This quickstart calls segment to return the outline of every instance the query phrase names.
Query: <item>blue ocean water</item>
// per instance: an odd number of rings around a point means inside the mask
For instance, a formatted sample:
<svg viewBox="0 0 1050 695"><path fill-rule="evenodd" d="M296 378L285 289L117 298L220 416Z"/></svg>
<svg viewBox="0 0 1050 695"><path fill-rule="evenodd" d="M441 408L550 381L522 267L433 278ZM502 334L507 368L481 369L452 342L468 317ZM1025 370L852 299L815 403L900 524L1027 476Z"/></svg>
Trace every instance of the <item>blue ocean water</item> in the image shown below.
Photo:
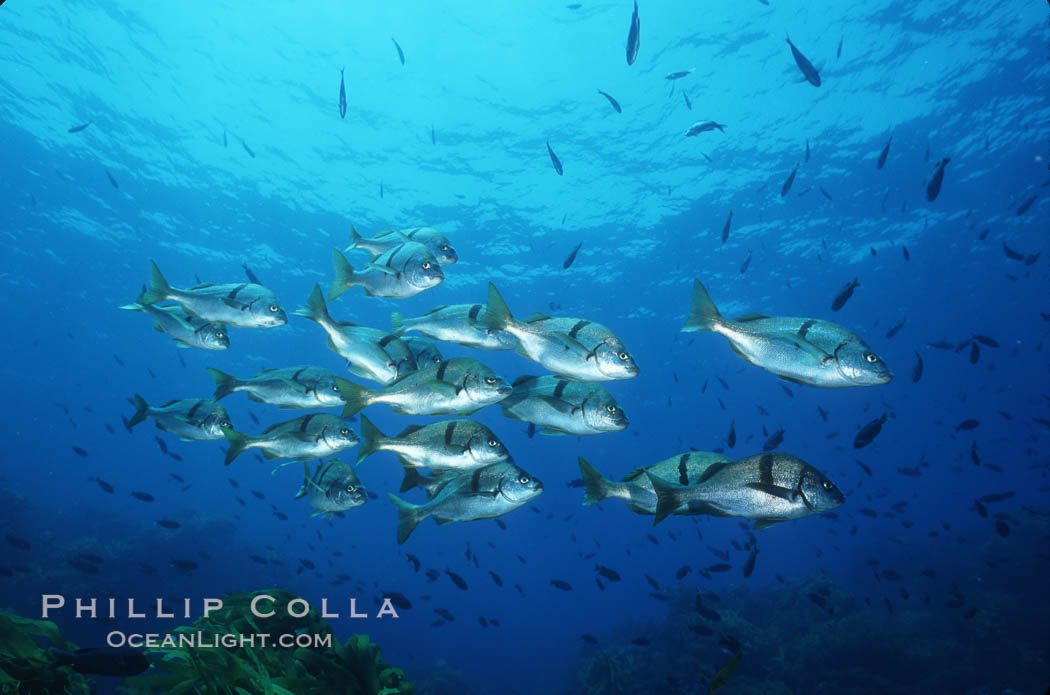
<svg viewBox="0 0 1050 695"><path fill-rule="evenodd" d="M12 0L0 7L0 122L6 401L0 608L38 618L41 595L197 598L277 586L334 605L400 591L413 605L397 619L333 620L338 635L366 632L423 692L702 692L727 658L720 634L740 640L744 657L724 692L1040 692L1048 683L1045 582L1048 566L1048 229L1046 8L1035 2L643 3L638 60L624 60L631 6L626 3L310 3L40 3ZM298 462L277 472L248 454L224 468L222 442L181 442L146 423L126 432L134 392L152 403L211 395L210 366L246 378L267 367L315 364L351 378L316 326L297 316L278 329L232 329L228 351L180 350L141 314L116 309L137 297L153 258L174 285L245 282L245 263L289 313L332 279L331 248L345 246L351 223L367 237L390 228L435 227L452 239L460 258L439 286L409 299L369 298L356 288L330 304L335 317L386 330L394 310L414 317L437 305L484 302L492 281L518 317L534 312L591 319L615 330L641 367L637 378L606 383L631 421L626 431L592 436L534 436L494 405L472 416L498 433L520 466L545 482L542 496L496 522L423 523L403 546L395 543L396 512L385 495L399 488L402 468L389 452L370 457L357 471L375 499L330 521L310 517ZM827 474L847 495L840 509L755 532L735 518L673 516L657 525L614 500L583 507L578 455L612 479L692 448L749 457L781 428L781 446ZM886 385L829 390L788 383L734 355L724 337L682 331L694 277L702 280L725 316L749 312L834 320L862 336L896 374ZM233 395L223 400L236 429L252 433L297 415ZM478 358L508 380L545 370L511 352L480 352L442 342L443 355ZM614 689L586 680L598 652L646 668ZM139 625L76 620L55 620L80 645L100 644L107 631ZM373 406L365 412L385 433L436 420ZM787 36L821 72L820 87L802 81ZM888 421L870 446L854 449L857 430L885 413ZM925 186L942 158L949 157L940 194L930 202ZM692 603L698 587L706 597L721 619L700 621ZM833 313L831 300L854 277L860 284L844 307ZM597 586L595 564L615 569L623 579ZM689 125L709 119L725 127L685 138ZM347 117L338 110L339 69L345 69ZM752 532L758 551L753 574L743 577ZM686 623L711 625L707 636L685 630ZM171 560L193 560L196 571L180 571ZM83 553L103 559L85 574ZM565 170L553 170L547 141Z"/></svg>

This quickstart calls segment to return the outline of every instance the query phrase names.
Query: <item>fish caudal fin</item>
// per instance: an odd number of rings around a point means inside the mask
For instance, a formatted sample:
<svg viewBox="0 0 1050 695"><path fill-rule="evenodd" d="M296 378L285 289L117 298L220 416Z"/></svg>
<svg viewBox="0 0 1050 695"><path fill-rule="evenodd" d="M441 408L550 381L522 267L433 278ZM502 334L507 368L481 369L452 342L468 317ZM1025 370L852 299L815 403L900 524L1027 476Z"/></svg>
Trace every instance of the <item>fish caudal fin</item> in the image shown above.
<svg viewBox="0 0 1050 695"><path fill-rule="evenodd" d="M331 322L331 318L328 312L327 306L319 285L315 283L315 285L305 305L301 308L294 311L295 315L301 316L322 324Z"/></svg>
<svg viewBox="0 0 1050 695"><path fill-rule="evenodd" d="M145 311L145 303L144 298L148 291L145 285L143 285L139 296L134 302L117 307L124 310L139 311Z"/></svg>
<svg viewBox="0 0 1050 695"><path fill-rule="evenodd" d="M223 427L222 431L224 435L229 443L229 447L226 453L225 460L225 465L230 465L234 459L246 451L251 441L249 436L245 434L237 432L231 428Z"/></svg>
<svg viewBox="0 0 1050 695"><path fill-rule="evenodd" d="M407 502L388 492L388 496L398 511L397 540L398 544L403 544L411 534L416 527L426 516L420 512L421 506Z"/></svg>
<svg viewBox="0 0 1050 695"><path fill-rule="evenodd" d="M402 314L398 312L392 312L391 319L392 333L399 337L404 334L407 330L405 326L406 317Z"/></svg>
<svg viewBox="0 0 1050 695"><path fill-rule="evenodd" d="M479 323L492 330L503 330L513 323L514 319L501 294L493 284L489 282L486 310L479 318Z"/></svg>
<svg viewBox="0 0 1050 695"><path fill-rule="evenodd" d="M367 388L344 379L340 377L334 377L335 382L338 386L342 397L346 403L342 412L343 418L348 418L356 414L371 403L371 390Z"/></svg>
<svg viewBox="0 0 1050 695"><path fill-rule="evenodd" d="M682 329L683 332L712 331L724 320L703 284L699 280L694 279L691 307L690 312Z"/></svg>
<svg viewBox="0 0 1050 695"><path fill-rule="evenodd" d="M339 250L333 248L333 258L334 278L328 293L327 298L330 302L335 299L352 287L358 283L353 266L349 262Z"/></svg>
<svg viewBox="0 0 1050 695"><path fill-rule="evenodd" d="M140 296L138 302L145 305L152 304L167 299L171 288L158 267L152 259L149 261L150 267L149 289Z"/></svg>
<svg viewBox="0 0 1050 695"><path fill-rule="evenodd" d="M654 526L671 514L681 505L679 494L682 488L648 472L646 474L653 485L657 498L657 504L655 512Z"/></svg>
<svg viewBox="0 0 1050 695"><path fill-rule="evenodd" d="M134 394L134 403L136 410L135 412L128 421L126 426L129 431L136 425L143 421L147 416L149 408L149 405L142 396L138 394Z"/></svg>
<svg viewBox="0 0 1050 695"><path fill-rule="evenodd" d="M360 464L364 459L380 450L382 444L386 437L365 415L360 415L361 437L356 464Z"/></svg>
<svg viewBox="0 0 1050 695"><path fill-rule="evenodd" d="M239 382L236 377L213 368L207 368L207 371L216 384L216 390L213 397L216 401L234 392Z"/></svg>
<svg viewBox="0 0 1050 695"><path fill-rule="evenodd" d="M349 244L346 250L348 251L352 249L357 248L358 245L363 239L362 235L356 231L356 227L352 224L350 232Z"/></svg>
<svg viewBox="0 0 1050 695"><path fill-rule="evenodd" d="M590 506L604 499L608 496L606 486L607 480L590 464L582 457L578 457L578 462L584 481L584 495L582 504L585 506Z"/></svg>

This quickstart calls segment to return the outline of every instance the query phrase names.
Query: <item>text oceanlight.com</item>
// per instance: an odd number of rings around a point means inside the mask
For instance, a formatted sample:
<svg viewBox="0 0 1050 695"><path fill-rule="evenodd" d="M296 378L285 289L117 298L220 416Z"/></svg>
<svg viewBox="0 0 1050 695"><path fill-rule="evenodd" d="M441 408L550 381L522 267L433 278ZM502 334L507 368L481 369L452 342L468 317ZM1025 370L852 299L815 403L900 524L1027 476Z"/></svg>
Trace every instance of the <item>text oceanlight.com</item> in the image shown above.
<svg viewBox="0 0 1050 695"><path fill-rule="evenodd" d="M234 634L212 634L200 632L172 633L165 634L155 633L127 633L120 631L111 631L106 637L107 646L114 648L126 647L137 648L223 648L227 649L240 648L329 648L333 647L332 634L286 633L275 635L264 633Z"/></svg>

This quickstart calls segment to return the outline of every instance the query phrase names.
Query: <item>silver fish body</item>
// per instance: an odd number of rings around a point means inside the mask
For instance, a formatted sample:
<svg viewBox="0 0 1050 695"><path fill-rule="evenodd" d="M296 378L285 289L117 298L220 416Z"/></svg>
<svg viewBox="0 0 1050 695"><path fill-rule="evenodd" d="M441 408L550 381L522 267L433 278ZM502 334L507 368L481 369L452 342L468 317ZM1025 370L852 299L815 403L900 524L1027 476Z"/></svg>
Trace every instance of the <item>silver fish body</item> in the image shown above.
<svg viewBox="0 0 1050 695"><path fill-rule="evenodd" d="M432 516L439 525L444 523L494 518L511 512L538 496L543 490L543 483L511 462L502 462L483 467L460 475L444 484L432 499L421 505L411 504L391 494L390 498L398 510L398 544L404 543L415 528L423 519Z"/></svg>
<svg viewBox="0 0 1050 695"><path fill-rule="evenodd" d="M724 133L724 129L725 125L712 121L706 121L695 123L686 130L685 137L692 137L704 132L707 132L716 129Z"/></svg>
<svg viewBox="0 0 1050 695"><path fill-rule="evenodd" d="M514 381L512 393L500 403L505 417L532 423L541 428L541 434L556 435L572 434L579 435L590 435L624 430L630 422L611 394L600 384L574 381L550 375L542 376L523 376Z"/></svg>
<svg viewBox="0 0 1050 695"><path fill-rule="evenodd" d="M356 445L359 439L347 422L338 416L322 413L312 413L295 419L270 426L259 436L250 436L224 427L223 432L230 444L225 461L227 466L238 456L249 449L258 448L266 459L285 459L308 460L333 456Z"/></svg>
<svg viewBox="0 0 1050 695"><path fill-rule="evenodd" d="M714 464L732 460L721 454L712 452L690 451L670 457L650 466L636 468L618 482L606 479L581 456L578 460L584 482L585 491L583 505L588 506L608 498L622 499L634 513L654 516L657 506L657 495L647 473L685 487L698 484L706 471ZM671 513L679 515L703 514L702 507L683 504Z"/></svg>
<svg viewBox="0 0 1050 695"><path fill-rule="evenodd" d="M363 238L352 226L350 244L346 250L357 249L368 251L374 259L408 241L413 241L423 244L433 255L440 266L452 265L458 261L458 255L445 235L432 227L425 227L397 230L389 230L372 239Z"/></svg>
<svg viewBox="0 0 1050 695"><path fill-rule="evenodd" d="M134 399L136 411L126 424L129 430L147 417L153 418L158 429L164 430L185 440L214 440L223 438L223 428L232 427L228 414L222 406L213 400L207 399L187 399L173 400L157 407L150 406L140 395L135 394Z"/></svg>
<svg viewBox="0 0 1050 695"><path fill-rule="evenodd" d="M682 331L713 331L729 339L732 349L743 359L792 382L825 388L887 384L893 377L888 367L859 336L840 325L817 319L798 317L769 317L753 314L733 320L721 316L700 280L695 280L690 314Z"/></svg>
<svg viewBox="0 0 1050 695"><path fill-rule="evenodd" d="M170 286L155 263L150 260L150 287L139 299L140 304L153 304L164 301L170 301L178 304L188 312L202 319L237 327L262 328L281 326L287 323L287 317L272 290L253 283L229 284L201 284L188 289L181 289Z"/></svg>
<svg viewBox="0 0 1050 695"><path fill-rule="evenodd" d="M391 298L405 298L414 296L441 283L444 278L443 272L432 253L422 243L407 241L380 255L361 270L355 270L342 253L334 248L333 253L334 279L327 298L332 301L354 286L361 286L367 295Z"/></svg>
<svg viewBox="0 0 1050 695"><path fill-rule="evenodd" d="M387 404L403 415L469 414L483 407L499 402L510 394L512 389L504 380L482 363L470 358L452 358L408 374L382 389L370 389L337 378L347 404L343 411L344 417L349 417L367 406L378 403Z"/></svg>
<svg viewBox="0 0 1050 695"><path fill-rule="evenodd" d="M314 511L313 516L323 516L328 520L336 513L346 511L367 503L367 492L352 467L339 459L332 459L323 463L319 463L316 472L311 476L308 463L304 461L304 481L295 498L307 497Z"/></svg>
<svg viewBox="0 0 1050 695"><path fill-rule="evenodd" d="M841 491L822 473L806 462L790 454L770 452L731 462L714 464L705 471L698 484L685 487L646 472L657 494L655 524L685 504L703 513L718 516L732 516L755 520L757 528L764 528L776 523L822 513L840 506L845 500Z"/></svg>
<svg viewBox="0 0 1050 695"><path fill-rule="evenodd" d="M585 319L554 318L539 314L528 317L521 321L515 319L497 289L490 283L486 310L479 320L482 325L492 330L504 330L518 340L517 352L524 357L537 363L553 373L571 379L590 382L632 378L638 375L638 366L619 338L609 329L602 325Z"/></svg>
<svg viewBox="0 0 1050 695"><path fill-rule="evenodd" d="M393 331L399 335L409 331L417 331L434 340L454 343L467 347L485 350L505 350L514 349L517 345L517 339L505 331L486 328L478 320L485 312L485 304L460 304L448 306L437 306L419 317L409 318L397 312L393 313L391 318Z"/></svg>
<svg viewBox="0 0 1050 695"><path fill-rule="evenodd" d="M385 435L363 414L361 420L362 441L358 454L358 463L378 451L390 451L397 455L405 467L424 467L436 470L449 470L466 471L509 460L510 455L505 446L495 434L486 426L468 419L457 419L434 423L423 426L410 426L396 436L390 437Z"/></svg>
<svg viewBox="0 0 1050 695"><path fill-rule="evenodd" d="M179 347L189 347L210 350L226 350L230 344L228 332L224 324L203 319L185 311L181 306L159 306L152 304L145 304L137 301L129 304L121 305L121 309L143 312L153 319L153 328L170 336Z"/></svg>
<svg viewBox="0 0 1050 695"><path fill-rule="evenodd" d="M438 347L432 342L424 338L413 336L400 336L400 342L404 343L408 348L415 362L417 368L424 368L439 363L444 359Z"/></svg>
<svg viewBox="0 0 1050 695"><path fill-rule="evenodd" d="M264 369L255 376L247 379L238 378L213 368L208 368L208 372L216 384L215 401L236 392L245 392L252 401L289 409L314 409L341 406L345 404L332 374L329 370L314 366L296 366L294 367Z"/></svg>

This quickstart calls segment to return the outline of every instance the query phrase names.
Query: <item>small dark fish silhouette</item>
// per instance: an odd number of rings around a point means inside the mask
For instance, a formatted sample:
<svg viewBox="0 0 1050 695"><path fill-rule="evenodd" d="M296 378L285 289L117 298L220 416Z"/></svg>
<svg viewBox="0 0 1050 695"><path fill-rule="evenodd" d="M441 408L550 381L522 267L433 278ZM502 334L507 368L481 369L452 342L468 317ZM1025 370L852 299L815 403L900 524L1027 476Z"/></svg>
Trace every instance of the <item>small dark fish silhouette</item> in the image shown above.
<svg viewBox="0 0 1050 695"><path fill-rule="evenodd" d="M871 469L865 464L858 460L856 462L864 471L870 478L873 475Z"/></svg>
<svg viewBox="0 0 1050 695"><path fill-rule="evenodd" d="M111 184L115 189L119 189L119 185L115 179L108 170L104 170L108 179Z"/></svg>
<svg viewBox="0 0 1050 695"><path fill-rule="evenodd" d="M808 137L805 142L805 147L804 162L807 163L810 161L810 150Z"/></svg>
<svg viewBox="0 0 1050 695"><path fill-rule="evenodd" d="M831 195L822 187L818 186L819 189L822 194L827 200L832 201L833 199Z"/></svg>
<svg viewBox="0 0 1050 695"><path fill-rule="evenodd" d="M979 426L979 421L971 418L972 419L967 419L959 423L955 428L955 432L961 431L965 431L974 429Z"/></svg>
<svg viewBox="0 0 1050 695"><path fill-rule="evenodd" d="M136 491L132 491L132 496L142 501L147 502L152 502L156 499L150 494L145 492Z"/></svg>
<svg viewBox="0 0 1050 695"><path fill-rule="evenodd" d="M173 530L179 528L181 524L172 520L162 519L155 522L159 525L164 528Z"/></svg>
<svg viewBox="0 0 1050 695"><path fill-rule="evenodd" d="M877 168L882 169L885 164L892 141L892 135L889 139L882 150L879 155L877 163Z"/></svg>
<svg viewBox="0 0 1050 695"><path fill-rule="evenodd" d="M1019 207L1016 212L1016 216L1023 216L1033 204L1037 198L1037 195L1033 195L1025 200Z"/></svg>
<svg viewBox="0 0 1050 695"><path fill-rule="evenodd" d="M344 77L344 72L345 68L340 68L340 79L339 98L338 105L341 118L345 118L347 111L347 102Z"/></svg>
<svg viewBox="0 0 1050 695"><path fill-rule="evenodd" d="M112 485L105 481L97 477L93 479L105 492L112 494L114 493L114 489Z"/></svg>
<svg viewBox="0 0 1050 695"><path fill-rule="evenodd" d="M726 440L727 444L730 448L734 448L737 440L735 429L735 423L731 423L731 424Z"/></svg>
<svg viewBox="0 0 1050 695"><path fill-rule="evenodd" d="M749 578L754 570L758 551L756 547L751 552L743 568L743 574L745 578Z"/></svg>
<svg viewBox="0 0 1050 695"><path fill-rule="evenodd" d="M838 311L844 306L851 297L855 288L859 286L859 279L855 278L852 282L847 283L839 292L835 297L831 306L832 311Z"/></svg>
<svg viewBox="0 0 1050 695"><path fill-rule="evenodd" d="M626 46L626 61L629 66L633 64L637 57L640 45L640 21L638 11L637 1L635 0Z"/></svg>
<svg viewBox="0 0 1050 695"><path fill-rule="evenodd" d="M1024 261L1024 255L1008 247L1004 240L1003 245L1003 249L1006 256L1012 260Z"/></svg>
<svg viewBox="0 0 1050 695"><path fill-rule="evenodd" d="M572 591L572 586L568 583L561 580L553 579L549 582L554 587L564 591Z"/></svg>
<svg viewBox="0 0 1050 695"><path fill-rule="evenodd" d="M797 65L802 72L806 81L816 87L821 87L821 79L817 70L813 65L797 48L791 41L789 37L786 40L790 47L792 55Z"/></svg>
<svg viewBox="0 0 1050 695"><path fill-rule="evenodd" d="M32 548L29 542L19 537L8 534L4 537L10 544L19 549L28 551Z"/></svg>
<svg viewBox="0 0 1050 695"><path fill-rule="evenodd" d="M794 168L787 178L784 182L781 189L780 197L786 197L791 188L795 178L799 166L797 163Z"/></svg>
<svg viewBox="0 0 1050 695"><path fill-rule="evenodd" d="M974 335L973 338L978 342L986 346L994 348L999 348L1000 344L995 340L987 336L981 335Z"/></svg>
<svg viewBox="0 0 1050 695"><path fill-rule="evenodd" d="M844 36L839 38L841 39L840 40L838 45L836 54L836 58L841 58L843 44Z"/></svg>
<svg viewBox="0 0 1050 695"><path fill-rule="evenodd" d="M907 320L907 317L902 319L890 329L887 331L886 336L887 339L893 338L902 328L905 324Z"/></svg>
<svg viewBox="0 0 1050 695"><path fill-rule="evenodd" d="M580 635L581 639L585 642L589 644L597 644L598 641L597 638L590 634L585 633Z"/></svg>
<svg viewBox="0 0 1050 695"><path fill-rule="evenodd" d="M379 186L379 190L380 198L383 199L384 197L384 186L382 181Z"/></svg>
<svg viewBox="0 0 1050 695"><path fill-rule="evenodd" d="M562 164L560 160L552 149L548 139L546 144L547 148L553 167L559 176L563 176L563 168Z"/></svg>
<svg viewBox="0 0 1050 695"><path fill-rule="evenodd" d="M921 379L923 372L923 361L920 355L917 351L913 351L916 357L916 361L912 370L912 382L915 383Z"/></svg>
<svg viewBox="0 0 1050 695"><path fill-rule="evenodd" d="M749 249L748 253L739 270L739 274L744 274L747 270L751 261L752 257L752 253Z"/></svg>
<svg viewBox="0 0 1050 695"><path fill-rule="evenodd" d="M763 445L763 451L770 451L778 447L782 443L784 436L784 431L782 427L770 435Z"/></svg>
<svg viewBox="0 0 1050 695"><path fill-rule="evenodd" d="M729 237L730 233L733 216L733 211L731 210L724 224L721 237L721 243L724 245L727 241Z"/></svg>
<svg viewBox="0 0 1050 695"><path fill-rule="evenodd" d="M449 569L446 569L445 573L453 582L456 586L462 590L466 591L468 587L464 579L457 574L453 572Z"/></svg>
<svg viewBox="0 0 1050 695"><path fill-rule="evenodd" d="M436 134L434 126L432 124L431 132L431 136L432 144L436 144Z"/></svg>
<svg viewBox="0 0 1050 695"><path fill-rule="evenodd" d="M74 126L68 129L68 133L75 133L83 131L91 125L91 121L83 124Z"/></svg>
<svg viewBox="0 0 1050 695"><path fill-rule="evenodd" d="M926 197L929 202L935 201L939 194L943 181L945 166L950 162L950 158L944 157L938 163L929 181L926 186Z"/></svg>
<svg viewBox="0 0 1050 695"><path fill-rule="evenodd" d="M910 254L906 246L902 246L902 254L904 258L906 261L910 261Z"/></svg>
<svg viewBox="0 0 1050 695"><path fill-rule="evenodd" d="M614 97L603 91L599 89L598 93L605 97L609 102L613 108L617 113L623 113L620 105Z"/></svg>
<svg viewBox="0 0 1050 695"><path fill-rule="evenodd" d="M250 268L246 262L242 262L242 267L246 274L250 282L256 284L260 285L262 284L258 278Z"/></svg>
<svg viewBox="0 0 1050 695"><path fill-rule="evenodd" d="M682 94L684 101L684 102L687 107L687 109L692 110L692 105L686 93L683 90Z"/></svg>
<svg viewBox="0 0 1050 695"><path fill-rule="evenodd" d="M863 448L870 444L881 431L883 424L888 420L888 415L884 412L881 417L871 421L862 428L855 437L853 444L855 448Z"/></svg>
<svg viewBox="0 0 1050 695"><path fill-rule="evenodd" d="M405 58L404 53L402 49L398 43L395 38L392 37L391 39L397 51L400 62L403 65L405 65Z"/></svg>
<svg viewBox="0 0 1050 695"><path fill-rule="evenodd" d="M77 455L81 457L86 457L90 455L86 450L79 446L73 444L72 449Z"/></svg>
<svg viewBox="0 0 1050 695"><path fill-rule="evenodd" d="M567 269L571 267L576 258L578 253L582 246L583 242L581 240L575 247L568 256L563 263L563 269Z"/></svg>
<svg viewBox="0 0 1050 695"><path fill-rule="evenodd" d="M255 158L255 154L245 141L242 140L242 146L245 151L250 157L254 159Z"/></svg>

